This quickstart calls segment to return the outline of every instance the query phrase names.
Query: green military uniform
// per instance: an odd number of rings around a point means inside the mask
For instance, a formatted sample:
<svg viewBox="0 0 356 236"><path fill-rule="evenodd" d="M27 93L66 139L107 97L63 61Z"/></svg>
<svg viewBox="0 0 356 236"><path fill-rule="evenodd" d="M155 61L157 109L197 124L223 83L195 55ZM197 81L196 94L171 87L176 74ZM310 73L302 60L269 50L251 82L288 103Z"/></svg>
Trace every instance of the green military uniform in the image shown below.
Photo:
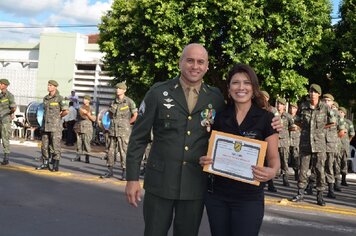
<svg viewBox="0 0 356 236"><path fill-rule="evenodd" d="M300 139L300 127L294 124L294 117L292 117L293 121L293 125L290 128L289 134L290 140L290 152L289 152L292 165L293 168L295 173L295 180L298 180L298 174L300 167L299 149ZM290 103L290 106L294 106L294 107L298 108L296 103Z"/></svg>
<svg viewBox="0 0 356 236"><path fill-rule="evenodd" d="M4 159L2 163L0 164L5 165L9 164L8 157L8 156L10 152L10 144L9 140L11 135L11 116L14 112L16 109L16 105L13 94L6 89L5 89L1 91L0 96L0 136L3 148L4 155ZM1 79L0 82L2 84L8 85L10 84L8 80L6 79Z"/></svg>
<svg viewBox="0 0 356 236"><path fill-rule="evenodd" d="M43 99L44 111L43 120L41 128L42 132L42 144L41 149L43 161L43 165L36 169L45 169L48 164L49 157L49 153L51 153L51 157L54 162L58 164L61 157L61 145L62 129L63 129L61 117L61 111L68 110L68 106L61 95L60 95L58 89L52 97L50 94L46 95ZM57 82L53 80L50 80L49 83L55 86L59 86Z"/></svg>
<svg viewBox="0 0 356 236"><path fill-rule="evenodd" d="M125 173L126 167L126 159L127 147L129 139L131 132L131 127L130 120L133 115L137 112L136 103L130 98L124 95L123 99L116 98L111 104L109 108L109 112L111 116L110 126L108 131L109 139L107 158L108 173L101 177L109 177L113 175L113 165L114 167L116 153L118 152L120 156L121 167L123 168L122 181L126 179ZM120 83L115 86L118 88L126 90L126 86L124 83Z"/></svg>
<svg viewBox="0 0 356 236"><path fill-rule="evenodd" d="M89 163L89 155L91 151L91 142L93 135L93 126L92 122L88 117L88 116L81 113L81 109L85 110L90 114L92 114L92 110L90 106L87 106L83 104L79 109L78 115L78 119L75 125L74 124L74 129L76 133L77 139L77 156L75 160L76 161L80 161L80 156L85 154L86 158L86 162ZM85 98L89 100L90 100L90 98L84 97Z"/></svg>
<svg viewBox="0 0 356 236"><path fill-rule="evenodd" d="M206 191L207 177L199 163L199 158L207 153L208 141L210 134L210 129L204 125L204 111L220 112L224 106L224 100L219 90L202 83L197 102L193 110L189 112L187 102L179 78L156 84L149 90L140 106L138 118L133 128L130 139L127 156L127 181L139 181L140 164L150 138L151 128L153 132L153 141L147 162L144 185L145 191L144 207L145 235L166 235L172 220L172 214L165 215L166 210L174 204L176 206L182 203L189 203L189 213L176 212L174 223L190 221L191 225L179 225L187 231L185 235L196 235L195 229L199 228L203 207L203 198ZM160 209L152 208L155 201L160 205ZM183 232L175 232L175 235L183 235Z"/></svg>
<svg viewBox="0 0 356 236"><path fill-rule="evenodd" d="M326 205L325 204L322 198L322 194L325 188L325 170L326 152L326 148L325 125L336 122L334 112L324 103L319 100L318 104L313 108L308 100L300 105L300 108L294 122L300 125L301 129L300 144L300 157L301 163L298 184L298 195L302 197L308 182L308 173L311 163L312 173L316 173L316 186L318 193L318 204L321 205Z"/></svg>
<svg viewBox="0 0 356 236"><path fill-rule="evenodd" d="M337 159L335 171L335 180L336 182L340 182L340 178L342 175L342 179L341 184L345 186L347 186L346 177L348 169L347 165L347 161L350 156L350 138L351 138L356 135L355 134L355 130L352 121L346 118L341 118L341 119L344 123L344 127L347 132L341 139L340 151ZM346 109L342 107L338 108L343 111L346 116Z"/></svg>
<svg viewBox="0 0 356 236"><path fill-rule="evenodd" d="M289 141L289 127L293 125L294 122L292 118L288 113L284 112L283 113L279 115L281 119L282 129L279 133L279 137L278 148L281 164L281 174L283 178L283 185L285 186L289 186L288 177L288 169L289 149L290 144ZM286 100L282 98L278 98L276 102L286 105Z"/></svg>

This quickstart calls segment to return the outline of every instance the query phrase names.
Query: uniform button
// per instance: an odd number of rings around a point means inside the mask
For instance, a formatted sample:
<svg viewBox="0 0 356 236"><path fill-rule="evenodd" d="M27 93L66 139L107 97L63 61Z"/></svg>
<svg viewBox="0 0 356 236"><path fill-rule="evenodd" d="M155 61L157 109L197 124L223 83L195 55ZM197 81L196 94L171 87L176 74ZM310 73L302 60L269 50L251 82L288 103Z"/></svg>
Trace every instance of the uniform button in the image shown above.
<svg viewBox="0 0 356 236"><path fill-rule="evenodd" d="M186 145L184 149L187 151L189 150L189 147L187 146Z"/></svg>
<svg viewBox="0 0 356 236"><path fill-rule="evenodd" d="M171 117L169 116L171 115L167 114L167 118Z"/></svg>
<svg viewBox="0 0 356 236"><path fill-rule="evenodd" d="M188 116L188 120L192 120L192 117L190 116Z"/></svg>
<svg viewBox="0 0 356 236"><path fill-rule="evenodd" d="M184 160L182 164L185 165L188 163L185 161Z"/></svg>
<svg viewBox="0 0 356 236"><path fill-rule="evenodd" d="M190 135L192 133L189 131L187 131L187 135Z"/></svg>

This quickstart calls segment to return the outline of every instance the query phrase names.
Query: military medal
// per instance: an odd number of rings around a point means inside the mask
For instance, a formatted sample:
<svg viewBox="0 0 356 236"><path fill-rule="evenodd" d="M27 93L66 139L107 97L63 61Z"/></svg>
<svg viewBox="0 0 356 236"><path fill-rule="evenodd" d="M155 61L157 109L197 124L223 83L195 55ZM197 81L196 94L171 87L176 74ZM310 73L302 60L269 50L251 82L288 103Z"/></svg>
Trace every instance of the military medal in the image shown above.
<svg viewBox="0 0 356 236"><path fill-rule="evenodd" d="M215 109L213 109L211 104L209 104L207 109L204 109L201 113L201 125L206 127L207 132L210 132L211 130L211 126L214 122L214 120L216 113Z"/></svg>

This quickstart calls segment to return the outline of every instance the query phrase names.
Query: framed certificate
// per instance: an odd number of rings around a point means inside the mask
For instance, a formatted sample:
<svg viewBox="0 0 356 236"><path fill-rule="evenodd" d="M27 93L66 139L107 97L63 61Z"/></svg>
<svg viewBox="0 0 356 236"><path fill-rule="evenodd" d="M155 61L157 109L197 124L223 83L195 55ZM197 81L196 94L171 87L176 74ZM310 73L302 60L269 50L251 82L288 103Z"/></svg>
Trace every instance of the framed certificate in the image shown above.
<svg viewBox="0 0 356 236"><path fill-rule="evenodd" d="M217 175L259 186L260 182L253 179L252 166L263 166L267 148L267 142L248 138L240 136L213 130L209 142L208 153L207 155L213 159L213 164L204 166L204 171Z"/></svg>

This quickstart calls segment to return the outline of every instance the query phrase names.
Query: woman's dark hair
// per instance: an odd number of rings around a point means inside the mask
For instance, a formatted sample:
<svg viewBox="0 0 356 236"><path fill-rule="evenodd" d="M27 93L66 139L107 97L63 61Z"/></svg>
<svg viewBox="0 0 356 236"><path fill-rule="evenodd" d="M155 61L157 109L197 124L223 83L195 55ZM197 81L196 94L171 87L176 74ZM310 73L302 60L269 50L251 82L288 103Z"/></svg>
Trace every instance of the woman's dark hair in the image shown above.
<svg viewBox="0 0 356 236"><path fill-rule="evenodd" d="M254 70L248 65L240 63L237 63L232 67L228 73L227 79L226 81L228 89L230 87L230 83L233 76L238 73L245 73L247 76L251 81L253 92L252 102L256 104L258 106L262 108L266 108L268 105L260 89L259 85L259 81L257 76ZM228 102L230 105L233 104L233 101L230 97Z"/></svg>

